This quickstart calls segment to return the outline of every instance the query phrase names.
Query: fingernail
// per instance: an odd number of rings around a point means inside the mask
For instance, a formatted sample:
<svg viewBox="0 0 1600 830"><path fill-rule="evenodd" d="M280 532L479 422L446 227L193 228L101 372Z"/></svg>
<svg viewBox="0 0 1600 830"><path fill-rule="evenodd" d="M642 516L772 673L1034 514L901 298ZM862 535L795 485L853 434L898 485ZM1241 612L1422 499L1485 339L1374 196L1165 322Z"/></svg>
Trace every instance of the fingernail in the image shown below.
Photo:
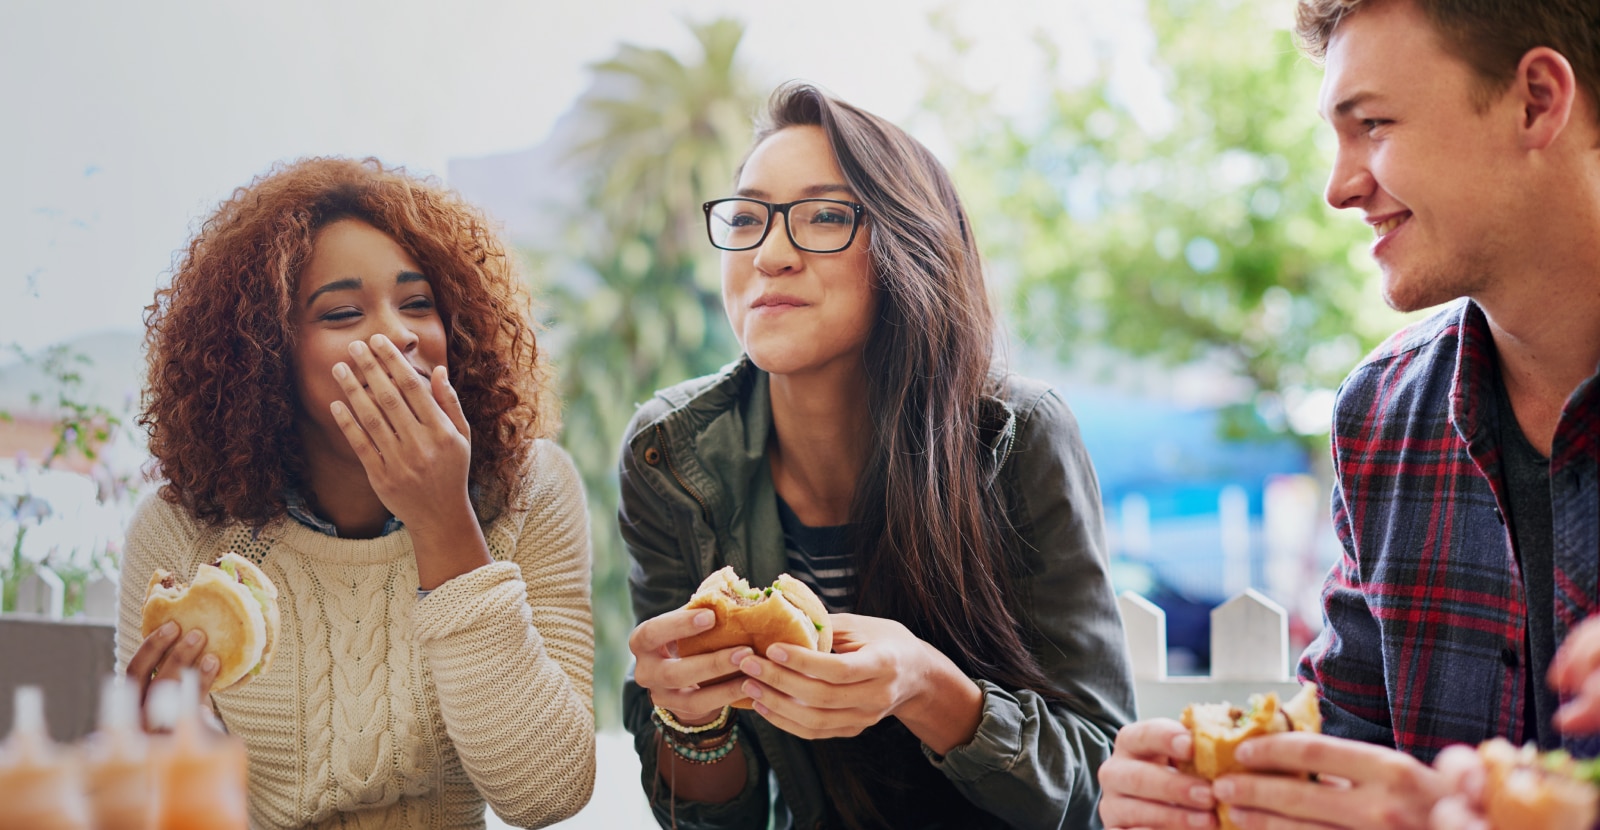
<svg viewBox="0 0 1600 830"><path fill-rule="evenodd" d="M1221 801L1228 801L1236 796L1236 788L1233 782L1224 779L1214 782L1212 790L1215 797Z"/></svg>
<svg viewBox="0 0 1600 830"><path fill-rule="evenodd" d="M715 614L709 610L704 610L694 616L693 622L696 627L703 628L710 626L715 621Z"/></svg>
<svg viewBox="0 0 1600 830"><path fill-rule="evenodd" d="M1235 751L1234 757L1237 761L1244 762L1252 759L1256 752L1254 747L1246 743L1239 746Z"/></svg>
<svg viewBox="0 0 1600 830"><path fill-rule="evenodd" d="M739 663L740 670L752 677L759 677L762 671L759 662L752 659Z"/></svg>
<svg viewBox="0 0 1600 830"><path fill-rule="evenodd" d="M215 655L210 654L206 654L200 662L200 667L202 671L208 673L214 672L218 669L219 661Z"/></svg>
<svg viewBox="0 0 1600 830"><path fill-rule="evenodd" d="M1185 758L1189 757L1192 747L1192 740L1189 734L1186 733L1175 736L1171 742L1171 749L1175 758Z"/></svg>
<svg viewBox="0 0 1600 830"><path fill-rule="evenodd" d="M349 374L349 370L346 364L342 362L334 364L333 371L336 378L341 379L345 379Z"/></svg>
<svg viewBox="0 0 1600 830"><path fill-rule="evenodd" d="M779 663L786 663L789 655L785 647L778 645L774 645L768 648L767 655L769 659Z"/></svg>
<svg viewBox="0 0 1600 830"><path fill-rule="evenodd" d="M202 631L198 629L190 630L185 637L185 642L191 645L197 645L202 641L203 637Z"/></svg>
<svg viewBox="0 0 1600 830"><path fill-rule="evenodd" d="M177 635L179 628L178 624L174 621L168 621L160 627L158 634L164 638L170 638Z"/></svg>
<svg viewBox="0 0 1600 830"><path fill-rule="evenodd" d="M753 702L753 709L763 716L766 716L770 714L770 709L758 701Z"/></svg>
<svg viewBox="0 0 1600 830"><path fill-rule="evenodd" d="M389 344L390 342L387 337L381 334L377 334L372 337L372 346L380 348Z"/></svg>
<svg viewBox="0 0 1600 830"><path fill-rule="evenodd" d="M731 656L731 661L733 665L737 667L747 658L753 656L753 651L747 648L739 648Z"/></svg>
<svg viewBox="0 0 1600 830"><path fill-rule="evenodd" d="M1202 807L1206 807L1211 805L1213 798L1212 788L1205 786L1198 785L1191 788L1189 794L1192 802Z"/></svg>
<svg viewBox="0 0 1600 830"><path fill-rule="evenodd" d="M353 355L360 356L368 352L368 347L366 343L358 340L351 343L349 348Z"/></svg>

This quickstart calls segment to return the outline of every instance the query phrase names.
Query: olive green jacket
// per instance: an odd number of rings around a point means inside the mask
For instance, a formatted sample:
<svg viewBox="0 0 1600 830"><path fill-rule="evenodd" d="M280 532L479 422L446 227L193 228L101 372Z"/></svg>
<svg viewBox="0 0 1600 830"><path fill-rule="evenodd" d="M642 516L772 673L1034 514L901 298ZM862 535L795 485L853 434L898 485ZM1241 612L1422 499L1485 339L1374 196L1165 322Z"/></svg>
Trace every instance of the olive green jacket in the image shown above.
<svg viewBox="0 0 1600 830"><path fill-rule="evenodd" d="M1098 828L1096 769L1111 753L1115 731L1134 714L1133 689L1122 628L1108 576L1098 485L1073 417L1062 398L1045 384L1009 375L995 404L993 452L1001 459L996 483L1014 524L1027 544L1023 572L1014 575L1019 612L1044 672L1070 694L1069 703L1050 703L1031 691L1008 689L975 677L984 694L981 721L973 740L941 757L927 756L966 799L997 818L996 827ZM787 555L766 455L771 417L767 375L744 359L715 374L668 388L640 407L628 430L620 457L621 532L633 562L630 578L634 611L638 622L682 606L706 574L728 564L754 584L770 584L786 567ZM631 672L624 691L624 718L643 764L642 782L662 825L683 828L764 828L773 817L775 827L827 827L832 815L804 740L774 728L752 711L739 716L749 774L745 791L726 804L672 802L669 789L658 781L655 731L648 692L633 683Z"/></svg>

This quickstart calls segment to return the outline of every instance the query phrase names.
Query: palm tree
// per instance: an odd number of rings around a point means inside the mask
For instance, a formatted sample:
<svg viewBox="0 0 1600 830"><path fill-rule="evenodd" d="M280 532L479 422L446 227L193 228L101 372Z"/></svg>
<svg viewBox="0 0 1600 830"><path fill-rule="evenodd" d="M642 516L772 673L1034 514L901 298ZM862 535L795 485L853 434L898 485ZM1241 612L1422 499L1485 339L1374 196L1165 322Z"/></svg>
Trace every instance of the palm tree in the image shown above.
<svg viewBox="0 0 1600 830"><path fill-rule="evenodd" d="M555 360L565 404L563 441L581 469L589 495L595 554L593 598L596 629L596 712L602 726L619 722L621 681L629 659L625 640L633 625L626 580L628 564L615 523L618 498L615 465L621 435L637 404L662 387L713 370L739 353L722 317L718 280L709 245L704 242L699 202L725 192L751 133L751 116L759 99L735 56L744 31L741 23L724 19L691 27L702 53L687 64L667 51L622 44L613 58L593 66L594 80L575 106L581 140L569 158L585 171L587 200L567 234L580 260L562 262L556 253L533 255L562 276L564 285L549 287Z"/></svg>

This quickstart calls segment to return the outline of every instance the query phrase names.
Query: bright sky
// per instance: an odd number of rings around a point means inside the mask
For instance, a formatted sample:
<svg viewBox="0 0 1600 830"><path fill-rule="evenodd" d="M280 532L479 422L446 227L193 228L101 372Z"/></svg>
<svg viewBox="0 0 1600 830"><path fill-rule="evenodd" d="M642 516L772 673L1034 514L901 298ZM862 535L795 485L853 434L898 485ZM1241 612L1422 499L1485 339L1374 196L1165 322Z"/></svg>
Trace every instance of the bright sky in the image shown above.
<svg viewBox="0 0 1600 830"><path fill-rule="evenodd" d="M112 0L7 0L0 11L0 297L0 346L15 342L31 349L99 330L139 330L143 307L196 223L229 192L278 160L313 154L370 155L443 176L447 160L525 148L539 142L588 81L586 66L611 55L620 41L688 53L692 40L682 21L736 15L749 26L742 53L762 81L806 78L850 101L896 120L911 114L926 85L918 63L940 51L927 19L941 3L890 0L850 3L777 4L706 0L467 0L443 4L432 0L276 0L272 3L181 0L129 3ZM1117 44L1118 61L1142 66L1150 51L1138 19L1140 4L1012 0L968 0L944 5L973 44L970 80L996 93L1012 111L1025 111L1046 80L1030 42L1041 31L1061 45L1071 71L1090 59L1089 33Z"/></svg>

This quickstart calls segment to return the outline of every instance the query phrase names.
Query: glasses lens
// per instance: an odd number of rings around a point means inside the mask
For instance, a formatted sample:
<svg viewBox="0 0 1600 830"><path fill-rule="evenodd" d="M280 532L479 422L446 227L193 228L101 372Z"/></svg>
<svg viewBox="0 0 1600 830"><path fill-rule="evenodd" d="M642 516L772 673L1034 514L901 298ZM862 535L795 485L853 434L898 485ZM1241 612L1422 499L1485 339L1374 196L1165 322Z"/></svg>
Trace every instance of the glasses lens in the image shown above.
<svg viewBox="0 0 1600 830"><path fill-rule="evenodd" d="M788 213L790 231L795 242L801 247L815 251L833 251L842 249L850 242L855 220L855 211L849 204L828 200L806 200L793 204Z"/></svg>
<svg viewBox="0 0 1600 830"><path fill-rule="evenodd" d="M734 199L719 202L712 207L707 217L710 238L716 247L732 250L740 250L753 247L760 242L766 230L770 213L764 203L748 200Z"/></svg>

